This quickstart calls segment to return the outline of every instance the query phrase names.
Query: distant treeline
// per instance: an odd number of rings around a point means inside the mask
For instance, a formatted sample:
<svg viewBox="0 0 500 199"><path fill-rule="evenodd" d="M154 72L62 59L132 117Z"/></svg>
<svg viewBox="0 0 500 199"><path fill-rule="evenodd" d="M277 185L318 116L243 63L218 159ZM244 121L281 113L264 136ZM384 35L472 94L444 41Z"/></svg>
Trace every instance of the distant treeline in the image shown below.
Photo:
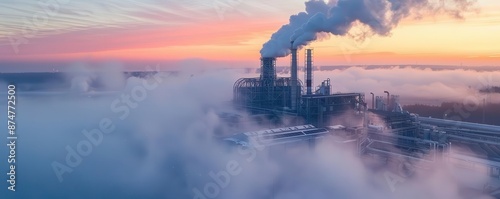
<svg viewBox="0 0 500 199"><path fill-rule="evenodd" d="M500 93L500 87L496 86L491 86L493 87L484 88L479 90L480 92L485 93Z"/></svg>
<svg viewBox="0 0 500 199"><path fill-rule="evenodd" d="M498 66L480 66L470 67L466 66L436 65L355 65L337 65L333 66L320 66L318 70L324 71L339 70L343 70L354 67L362 68L366 70L387 69L395 69L393 68L405 69L409 68L422 70L429 69L433 71L461 70L473 71L484 72L488 72L499 71Z"/></svg>
<svg viewBox="0 0 500 199"><path fill-rule="evenodd" d="M462 121L468 122L481 123L495 125L500 125L500 104L487 104L484 108L482 104L473 105L475 104L467 104L448 102L444 102L439 106L425 105L421 104L409 105L403 106L403 109L412 113L418 114L419 116L426 117L430 117L443 119L443 118ZM483 120L483 110L484 112L484 123Z"/></svg>

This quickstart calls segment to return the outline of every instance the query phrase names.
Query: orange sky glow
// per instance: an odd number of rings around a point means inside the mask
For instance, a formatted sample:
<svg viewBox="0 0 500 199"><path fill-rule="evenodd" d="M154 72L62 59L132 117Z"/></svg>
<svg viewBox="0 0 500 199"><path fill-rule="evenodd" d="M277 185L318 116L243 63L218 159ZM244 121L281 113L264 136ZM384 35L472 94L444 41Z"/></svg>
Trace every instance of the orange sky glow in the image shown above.
<svg viewBox="0 0 500 199"><path fill-rule="evenodd" d="M0 47L0 60L15 61L92 59L99 60L115 59L124 60L179 60L196 58L209 60L254 62L258 65L260 56L259 51L262 46L269 38L271 34L287 21L290 14L285 11L268 18L264 16L245 15L235 12L228 12L224 18L216 18L185 22L175 25L162 25L140 24L128 25L123 29L107 26L87 28L79 30L53 33L30 38L28 44L21 45L18 53L14 53L10 46L5 44ZM353 37L342 37L332 36L328 39L312 43L309 47L314 48L315 65L424 64L476 66L481 65L500 65L500 5L487 0L480 4L477 12L468 13L465 19L455 19L443 16L424 17L420 19L406 19L386 37L374 36L358 41ZM278 59L278 65L288 65L289 57ZM357 31L364 31L363 26L351 30L355 36ZM301 11L300 1L293 10ZM8 35L4 34L3 41L8 41ZM2 41L2 32L0 32L0 41Z"/></svg>

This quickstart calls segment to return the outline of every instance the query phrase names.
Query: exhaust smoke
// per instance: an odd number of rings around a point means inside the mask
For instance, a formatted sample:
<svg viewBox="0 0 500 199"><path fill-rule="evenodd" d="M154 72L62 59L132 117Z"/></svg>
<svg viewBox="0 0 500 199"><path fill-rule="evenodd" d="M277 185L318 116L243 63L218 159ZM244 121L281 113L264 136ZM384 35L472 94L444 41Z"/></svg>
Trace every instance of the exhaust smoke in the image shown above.
<svg viewBox="0 0 500 199"><path fill-rule="evenodd" d="M341 36L345 36L351 28L358 24L368 26L369 32L360 39L372 35L389 36L392 29L396 27L402 19L412 16L431 15L444 13L455 18L463 18L463 13L471 10L475 2L474 0L374 0L331 0L327 3L321 0L310 0L305 3L306 8L303 12L290 16L289 23L282 26L277 32L273 33L269 41L264 44L260 52L263 57L282 57L290 55L289 42L294 40L294 47L299 49L313 41L321 39L328 38L331 34Z"/></svg>

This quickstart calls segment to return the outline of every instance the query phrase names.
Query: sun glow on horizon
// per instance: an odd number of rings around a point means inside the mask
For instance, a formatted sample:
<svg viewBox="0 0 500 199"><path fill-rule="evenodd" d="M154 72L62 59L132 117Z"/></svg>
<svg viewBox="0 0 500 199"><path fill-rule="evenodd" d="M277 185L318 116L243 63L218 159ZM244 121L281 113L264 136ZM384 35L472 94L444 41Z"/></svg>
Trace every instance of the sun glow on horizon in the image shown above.
<svg viewBox="0 0 500 199"><path fill-rule="evenodd" d="M105 27L89 29L31 38L28 44L21 46L19 54L14 53L6 38L0 39L7 42L0 47L0 60L8 61L59 60L67 60L87 58L98 59L141 60L178 60L195 58L208 60L247 61L258 63L260 49L274 31L286 22L290 11L304 9L300 2L289 5L295 7L285 12L274 13L272 19L264 15L243 14L236 12L227 13L226 18L216 18L198 23L192 22L174 26L162 25L137 25L131 29L124 27L119 28ZM360 64L414 64L483 65L500 65L500 13L497 11L500 5L497 1L486 0L479 2L480 12L469 13L463 20L440 16L436 16L405 20L386 37L374 36L361 41L348 37L332 36L328 39L312 43L309 47L315 48L315 61L317 65ZM289 62L288 58L282 58L277 62L284 65Z"/></svg>

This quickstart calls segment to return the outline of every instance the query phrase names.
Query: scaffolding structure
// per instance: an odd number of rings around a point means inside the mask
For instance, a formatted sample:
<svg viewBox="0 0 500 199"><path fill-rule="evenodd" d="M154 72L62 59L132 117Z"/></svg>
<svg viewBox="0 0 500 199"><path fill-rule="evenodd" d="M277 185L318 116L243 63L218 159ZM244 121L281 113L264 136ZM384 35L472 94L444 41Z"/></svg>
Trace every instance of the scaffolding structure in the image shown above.
<svg viewBox="0 0 500 199"><path fill-rule="evenodd" d="M233 87L233 99L238 105L248 107L253 107L274 110L285 110L290 109L291 103L291 95L292 83L291 78L285 77L280 77L275 79L271 85L269 82L263 81L259 78L242 78L236 81ZM300 94L301 83L299 80L299 85L297 89ZM301 101L298 98L297 101Z"/></svg>

